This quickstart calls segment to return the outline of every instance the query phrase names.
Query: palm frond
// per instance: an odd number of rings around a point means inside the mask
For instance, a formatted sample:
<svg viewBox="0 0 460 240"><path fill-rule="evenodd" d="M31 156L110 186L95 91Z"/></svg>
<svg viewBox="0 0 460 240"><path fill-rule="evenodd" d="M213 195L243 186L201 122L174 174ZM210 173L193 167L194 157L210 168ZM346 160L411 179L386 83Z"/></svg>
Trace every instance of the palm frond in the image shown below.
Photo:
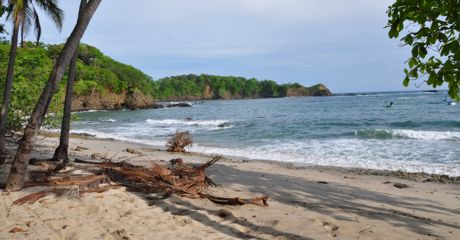
<svg viewBox="0 0 460 240"><path fill-rule="evenodd" d="M33 12L28 2L25 2L23 11L21 11L20 19L21 35L21 42L24 42L25 37L27 36L30 31L31 26L32 28L33 21L32 16L33 18Z"/></svg>
<svg viewBox="0 0 460 240"><path fill-rule="evenodd" d="M38 13L35 8L34 6L33 9L33 17L34 27L36 38L36 43L38 44L40 40L42 31L41 26L40 19Z"/></svg>
<svg viewBox="0 0 460 240"><path fill-rule="evenodd" d="M36 5L40 8L51 18L53 22L57 27L59 31L61 31L63 26L64 15L63 11L58 5L58 0L35 0ZM33 0L28 0L31 1Z"/></svg>

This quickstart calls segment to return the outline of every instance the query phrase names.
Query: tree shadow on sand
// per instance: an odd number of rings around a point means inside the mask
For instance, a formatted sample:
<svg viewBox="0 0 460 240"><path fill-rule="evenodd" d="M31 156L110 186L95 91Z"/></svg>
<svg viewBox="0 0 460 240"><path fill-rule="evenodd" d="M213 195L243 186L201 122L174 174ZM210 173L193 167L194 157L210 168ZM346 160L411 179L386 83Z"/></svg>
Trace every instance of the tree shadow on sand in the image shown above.
<svg viewBox="0 0 460 240"><path fill-rule="evenodd" d="M457 215L460 220L460 210L444 208L435 202L428 200L409 197L405 197L393 196L374 191L335 183L326 184L286 175L241 170L233 167L219 164L214 167L209 169L208 173L218 182L223 182L231 184L245 185L250 193L260 193L270 195L271 201L275 201L286 205L303 208L307 210L332 217L338 220L357 222L356 220L335 214L338 212L343 212L353 214L367 219L383 221L390 224L395 227L404 227L415 233L432 236L438 236L430 227L442 226L454 229L459 229L460 227L457 223L448 223L438 219L427 218L413 214L416 211L438 214L453 215ZM283 182L282 186L276 184ZM387 207L382 207L382 205L387 205ZM252 184L247 185L248 182Z"/></svg>
<svg viewBox="0 0 460 240"><path fill-rule="evenodd" d="M344 221L356 222L356 220L336 213L354 214L365 219L383 221L395 227L403 227L417 234L439 237L432 229L436 227L446 227L454 229L459 229L460 225L415 215L415 211L437 214L460 215L460 211L443 207L434 202L429 200L406 197L393 196L375 191L334 183L326 184L286 175L241 170L227 165L217 164L206 172L217 182L223 182L227 185L245 185L250 193L270 195L270 201L279 203L313 212ZM205 211L211 215L222 217L222 211L209 209L198 206L187 200L174 200L174 203L153 198L149 195L143 194L136 190L131 190L146 200L150 205L154 205L175 215L185 215L203 224L232 237L258 239L267 239L260 236L281 237L289 239L311 239L307 237L277 230L272 227L258 225L244 218L237 218L230 213L228 217L232 218L233 223L242 226L250 231L243 232L229 225L224 225L199 212ZM284 183L282 185L276 183Z"/></svg>

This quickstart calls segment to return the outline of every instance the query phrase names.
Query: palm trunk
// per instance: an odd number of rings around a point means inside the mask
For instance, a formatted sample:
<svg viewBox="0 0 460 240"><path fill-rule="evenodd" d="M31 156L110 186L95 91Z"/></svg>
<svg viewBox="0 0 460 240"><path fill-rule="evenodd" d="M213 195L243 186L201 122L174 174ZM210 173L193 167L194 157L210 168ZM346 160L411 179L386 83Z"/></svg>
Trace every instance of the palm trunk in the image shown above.
<svg viewBox="0 0 460 240"><path fill-rule="evenodd" d="M64 105L64 112L61 125L60 141L59 145L56 149L53 158L54 161L63 161L63 166L65 166L68 162L69 135L71 118L73 91L74 82L77 74L76 67L78 56L78 46L70 62L69 69L69 73L68 80L66 88L66 93ZM79 13L79 17L81 15L83 10L87 3L87 0L81 0Z"/></svg>
<svg viewBox="0 0 460 240"><path fill-rule="evenodd" d="M64 105L64 112L61 125L61 129L59 146L56 149L53 157L53 161L63 161L64 165L67 164L68 160L69 136L71 115L71 108L73 93L73 89L74 81L76 77L76 66L78 51L76 51L73 56L70 63L69 70L69 76L66 88L66 93Z"/></svg>
<svg viewBox="0 0 460 240"><path fill-rule="evenodd" d="M98 6L102 0L89 0L78 20L59 57L55 64L48 81L42 92L33 112L30 117L14 159L14 161L7 179L6 188L7 191L14 191L21 190L24 184L28 161L36 139L36 136L42 123L44 117L49 107L53 95L57 86L62 79L63 75L71 60L88 25Z"/></svg>
<svg viewBox="0 0 460 240"><path fill-rule="evenodd" d="M14 22L13 33L11 43L10 54L9 59L6 79L2 106L0 116L0 163L4 161L6 157L7 153L5 146L5 139L7 119L8 115L9 107L11 96L12 85L14 77L14 67L17 54L18 41L19 29L19 22L17 16Z"/></svg>

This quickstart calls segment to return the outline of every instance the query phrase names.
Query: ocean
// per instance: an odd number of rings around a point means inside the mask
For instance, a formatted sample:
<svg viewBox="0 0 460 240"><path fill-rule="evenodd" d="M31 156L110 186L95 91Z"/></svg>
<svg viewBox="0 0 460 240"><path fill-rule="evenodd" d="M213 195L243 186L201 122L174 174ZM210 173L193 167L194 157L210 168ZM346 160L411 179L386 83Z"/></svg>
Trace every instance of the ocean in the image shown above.
<svg viewBox="0 0 460 240"><path fill-rule="evenodd" d="M195 144L188 151L210 154L219 154L247 159L268 160L297 163L297 164L363 168L385 170L401 170L411 172L422 172L460 176L460 105L448 105L446 92L387 92L381 93L358 94L353 96L314 97L240 100L218 100L193 103L191 108L171 108L128 111L93 111L77 113L78 119L72 123L72 132L93 134L97 137L131 141L156 146L165 146L166 140L177 131L190 131ZM386 107L392 102L393 107Z"/></svg>

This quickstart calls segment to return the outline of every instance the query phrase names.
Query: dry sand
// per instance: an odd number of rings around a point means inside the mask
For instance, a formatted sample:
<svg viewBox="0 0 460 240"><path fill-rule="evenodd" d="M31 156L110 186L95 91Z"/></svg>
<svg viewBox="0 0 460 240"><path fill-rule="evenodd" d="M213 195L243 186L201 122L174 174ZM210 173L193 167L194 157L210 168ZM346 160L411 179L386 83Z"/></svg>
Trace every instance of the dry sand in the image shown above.
<svg viewBox="0 0 460 240"><path fill-rule="evenodd" d="M204 199L186 199L175 196L162 200L150 196L119 189L113 189L106 192L85 194L81 199L49 196L31 205L13 206L13 201L31 192L37 192L40 188L30 188L14 193L2 193L0 197L0 239L460 239L460 185L415 182L391 177L364 175L330 169L303 168L299 169L263 161L247 161L226 159L209 168L206 172L222 187L213 189L212 193L224 196L254 197L263 194L270 194L269 207L261 207L253 205L235 206L221 206ZM134 164L147 164L152 161L158 161L181 157L187 162L204 162L211 157L195 154L172 154L142 145L118 141L74 138L71 142L71 149L81 146L89 149L79 151L71 150L72 158L90 159L91 154L100 153L117 161L128 160ZM57 143L55 138L40 139L34 155L41 158L50 157ZM400 189L393 186L394 182L408 184L409 188ZM3 183L8 166L3 165L0 174ZM137 149L134 154L126 152L127 147ZM9 233L15 228L24 232Z"/></svg>

